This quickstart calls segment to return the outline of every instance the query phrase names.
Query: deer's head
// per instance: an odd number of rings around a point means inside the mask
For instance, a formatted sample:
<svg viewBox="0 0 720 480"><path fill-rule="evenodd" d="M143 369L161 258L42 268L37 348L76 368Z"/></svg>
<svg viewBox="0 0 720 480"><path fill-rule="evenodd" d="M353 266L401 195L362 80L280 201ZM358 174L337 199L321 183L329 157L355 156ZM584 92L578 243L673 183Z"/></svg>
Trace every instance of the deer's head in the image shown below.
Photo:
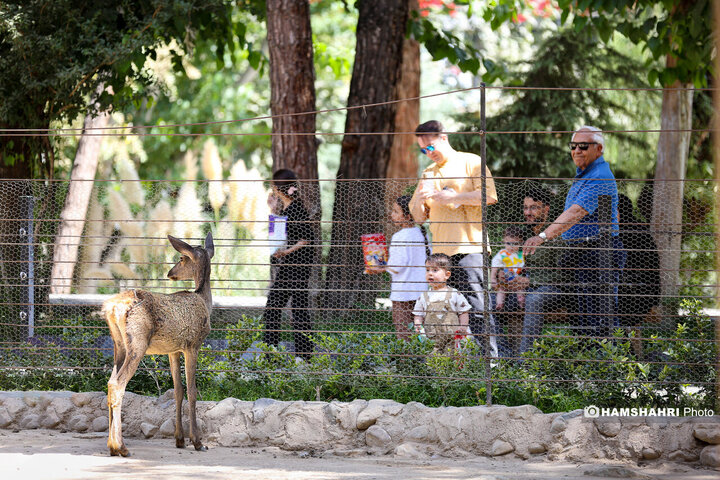
<svg viewBox="0 0 720 480"><path fill-rule="evenodd" d="M167 275L171 280L198 280L206 275L209 276L210 259L214 256L214 246L211 231L206 237L204 246L193 247L185 242L168 234L168 239L175 250L182 254L180 261L170 269Z"/></svg>

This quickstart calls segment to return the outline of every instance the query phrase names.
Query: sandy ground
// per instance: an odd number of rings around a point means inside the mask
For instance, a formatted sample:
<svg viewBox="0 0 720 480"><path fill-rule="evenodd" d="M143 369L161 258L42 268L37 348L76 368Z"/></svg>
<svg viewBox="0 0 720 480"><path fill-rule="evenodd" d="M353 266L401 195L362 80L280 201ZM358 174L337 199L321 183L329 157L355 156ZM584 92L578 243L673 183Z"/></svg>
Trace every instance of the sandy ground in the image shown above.
<svg viewBox="0 0 720 480"><path fill-rule="evenodd" d="M129 458L110 457L107 452L105 434L81 434L42 430L23 431L18 433L0 429L0 480L59 479L194 479L205 480L228 479L318 480L335 479L347 480L460 479L489 480L512 479L577 479L608 478L607 473L602 476L587 474L609 464L576 464L548 461L543 457L530 460L479 457L467 460L441 458L422 460L397 459L390 456L370 456L343 458L331 455L318 456L307 452L285 452L275 448L228 448L210 445L208 452L196 452L192 448L176 449L172 439L125 439L132 454ZM703 480L718 479L718 471L674 463L664 464L653 463L646 465L627 464L624 478Z"/></svg>

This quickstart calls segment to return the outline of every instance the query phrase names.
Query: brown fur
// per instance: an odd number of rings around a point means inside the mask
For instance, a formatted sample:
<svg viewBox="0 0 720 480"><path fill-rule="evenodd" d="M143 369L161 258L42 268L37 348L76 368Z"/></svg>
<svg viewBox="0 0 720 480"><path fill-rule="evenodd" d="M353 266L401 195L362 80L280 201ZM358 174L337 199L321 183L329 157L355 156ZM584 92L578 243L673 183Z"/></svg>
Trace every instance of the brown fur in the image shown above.
<svg viewBox="0 0 720 480"><path fill-rule="evenodd" d="M209 233L204 247L191 247L185 243L169 236L172 246L184 256L168 273L168 277L174 280L194 279L197 287L194 292L182 291L167 295L138 290L123 291L104 302L102 310L114 342L114 367L108 386L109 428L108 446L112 455L130 455L122 439L121 409L122 399L127 384L145 354L168 354L174 386L176 409L175 439L178 449L185 446L182 418L183 389L180 374L180 352L184 355L185 360L190 418L190 438L196 450L204 450L197 427L195 408L197 393L195 382L195 373L198 353L206 336L210 331L210 317L212 301L209 283L210 259L214 252L212 237Z"/></svg>

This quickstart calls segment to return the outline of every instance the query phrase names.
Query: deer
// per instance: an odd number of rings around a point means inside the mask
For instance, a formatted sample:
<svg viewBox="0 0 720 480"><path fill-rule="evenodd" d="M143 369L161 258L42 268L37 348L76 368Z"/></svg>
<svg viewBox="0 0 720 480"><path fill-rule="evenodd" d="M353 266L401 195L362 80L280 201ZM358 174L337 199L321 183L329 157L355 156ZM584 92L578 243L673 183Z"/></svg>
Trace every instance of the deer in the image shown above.
<svg viewBox="0 0 720 480"><path fill-rule="evenodd" d="M102 312L109 328L114 345L114 356L113 369L108 384L109 435L107 444L111 455L126 457L130 454L123 441L122 434L121 408L126 387L145 355L168 354L173 383L176 412L174 439L177 448L185 448L185 437L182 424L183 385L181 381L180 354L184 354L189 412L189 438L196 450L203 451L208 449L202 444L196 421L196 405L197 391L195 377L198 355L204 340L210 331L210 316L212 308L212 298L210 284L211 259L215 253L212 234L208 233L203 246L194 247L168 234L168 239L173 248L183 256L168 272L167 277L173 281L195 280L195 291L180 291L169 294L154 293L143 290L125 290L111 297L103 303Z"/></svg>

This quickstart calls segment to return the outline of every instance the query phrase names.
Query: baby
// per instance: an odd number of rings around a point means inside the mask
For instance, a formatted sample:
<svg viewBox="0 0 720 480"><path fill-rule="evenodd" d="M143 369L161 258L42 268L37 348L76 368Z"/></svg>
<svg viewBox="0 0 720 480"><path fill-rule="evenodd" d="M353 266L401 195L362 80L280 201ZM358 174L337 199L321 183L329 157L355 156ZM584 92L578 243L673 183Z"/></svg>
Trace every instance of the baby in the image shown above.
<svg viewBox="0 0 720 480"><path fill-rule="evenodd" d="M503 241L505 246L493 257L491 267L491 286L496 292L496 310L502 310L504 306L507 293L505 286L515 281L522 275L525 264L520 246L523 240L523 231L517 226L513 225L505 229ZM518 291L516 293L519 307L524 310L525 302L525 296L524 292Z"/></svg>
<svg viewBox="0 0 720 480"><path fill-rule="evenodd" d="M413 312L415 330L419 333L425 333L428 339L433 341L435 345L433 352L453 350L456 334L465 335L469 333L468 329L470 305L465 297L455 289L447 286L447 282L451 275L451 260L446 254L430 254L425 264L426 268L426 279L430 290L424 292L416 302Z"/></svg>

